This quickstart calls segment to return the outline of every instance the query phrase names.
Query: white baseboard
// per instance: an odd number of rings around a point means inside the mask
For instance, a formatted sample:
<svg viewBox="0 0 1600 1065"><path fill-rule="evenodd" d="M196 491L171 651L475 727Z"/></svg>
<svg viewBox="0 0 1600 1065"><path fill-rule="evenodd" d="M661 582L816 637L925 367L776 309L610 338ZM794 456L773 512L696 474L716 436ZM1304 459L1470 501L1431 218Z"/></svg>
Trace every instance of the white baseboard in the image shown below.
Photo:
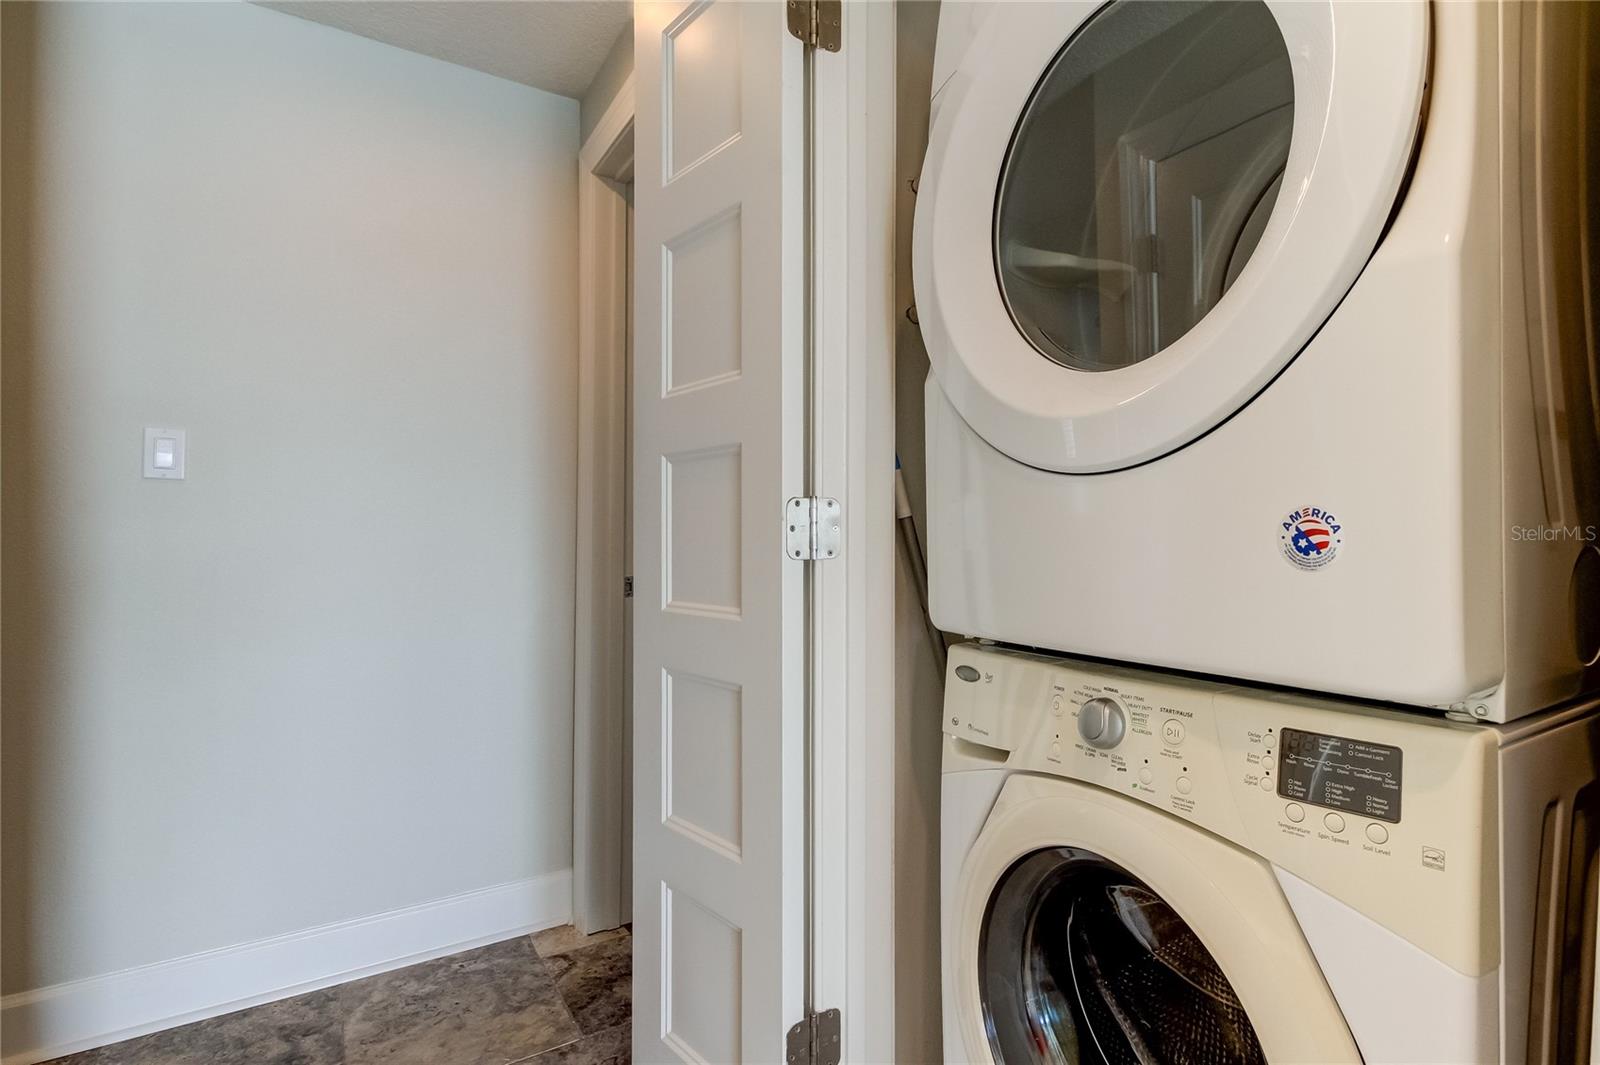
<svg viewBox="0 0 1600 1065"><path fill-rule="evenodd" d="M411 964L568 922L571 914L571 871L564 871L478 890L409 907L0 998L0 1065L28 1065Z"/></svg>

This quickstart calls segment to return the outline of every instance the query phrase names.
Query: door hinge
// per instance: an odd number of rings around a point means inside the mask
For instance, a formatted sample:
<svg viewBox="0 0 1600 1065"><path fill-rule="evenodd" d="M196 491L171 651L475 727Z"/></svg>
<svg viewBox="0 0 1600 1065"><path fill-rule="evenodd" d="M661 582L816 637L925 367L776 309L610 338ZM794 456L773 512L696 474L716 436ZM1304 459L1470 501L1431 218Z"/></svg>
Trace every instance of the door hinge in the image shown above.
<svg viewBox="0 0 1600 1065"><path fill-rule="evenodd" d="M634 595L634 577L630 575L624 577L623 588L623 594L624 598L632 598Z"/></svg>
<svg viewBox="0 0 1600 1065"><path fill-rule="evenodd" d="M787 501L784 514L786 552L790 558L800 560L818 560L838 557L842 544L842 516L838 499L826 497L795 497Z"/></svg>
<svg viewBox="0 0 1600 1065"><path fill-rule="evenodd" d="M787 0L787 22L790 33L808 46L832 52L840 52L842 41L842 0Z"/></svg>
<svg viewBox="0 0 1600 1065"><path fill-rule="evenodd" d="M812 1012L788 1031L786 1043L786 1065L839 1065L841 1058L841 1015L839 1009L830 1009L818 1013Z"/></svg>

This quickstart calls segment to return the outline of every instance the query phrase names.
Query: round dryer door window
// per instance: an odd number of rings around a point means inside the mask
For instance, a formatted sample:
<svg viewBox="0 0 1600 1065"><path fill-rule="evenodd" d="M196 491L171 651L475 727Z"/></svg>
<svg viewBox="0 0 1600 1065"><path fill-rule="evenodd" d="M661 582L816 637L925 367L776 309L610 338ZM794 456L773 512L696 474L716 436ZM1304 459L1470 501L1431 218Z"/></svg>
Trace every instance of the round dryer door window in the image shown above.
<svg viewBox="0 0 1600 1065"><path fill-rule="evenodd" d="M1079 848L1059 847L1035 852L1019 861L1001 879L990 902L979 946L980 983L985 1027L996 1063L1055 1063L1263 1065L1266 1060L1254 1028L1225 974L1195 933L1165 901L1140 880L1105 858Z"/></svg>
<svg viewBox="0 0 1600 1065"><path fill-rule="evenodd" d="M1112 370L1146 360L1184 335L1217 304L1255 250L1278 197L1288 157L1294 107L1290 57L1277 23L1260 0L1206 4L1117 0L1091 19L1055 58L1024 111L1002 171L995 226L995 259L1001 292L1016 327L1046 358L1070 368L1091 372Z"/></svg>
<svg viewBox="0 0 1600 1065"><path fill-rule="evenodd" d="M1069 2L995 5L936 100L917 208L914 250L918 312L938 383L969 425L997 449L1028 465L1070 473L1106 472L1152 461L1196 439L1241 409L1303 349L1343 299L1372 255L1400 193L1419 123L1428 57L1426 4L1159 0L1116 0L1106 4Z"/></svg>

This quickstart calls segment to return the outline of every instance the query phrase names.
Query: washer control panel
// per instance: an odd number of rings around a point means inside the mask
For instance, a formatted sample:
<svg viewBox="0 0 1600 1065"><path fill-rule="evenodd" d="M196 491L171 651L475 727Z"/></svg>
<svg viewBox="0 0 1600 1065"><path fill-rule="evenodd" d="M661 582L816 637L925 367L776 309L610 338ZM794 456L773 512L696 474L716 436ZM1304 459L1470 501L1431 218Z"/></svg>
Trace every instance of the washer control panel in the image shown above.
<svg viewBox="0 0 1600 1065"><path fill-rule="evenodd" d="M1412 939L1469 972L1478 965L1474 934L1498 848L1491 812L1499 735L1493 728L1309 695L1268 691L1112 665L964 644L951 649L945 708L946 759L971 757L971 765L1047 774L1086 782L1191 822L1308 881L1388 925L1424 925L1439 942ZM1414 906L1420 896L1436 900L1431 908Z"/></svg>
<svg viewBox="0 0 1600 1065"><path fill-rule="evenodd" d="M1354 812L1381 822L1398 823L1401 818L1402 769L1403 753L1399 747L1285 727L1280 731L1281 767L1277 788L1280 797L1305 801L1337 811Z"/></svg>
<svg viewBox="0 0 1600 1065"><path fill-rule="evenodd" d="M1154 675L1097 664L1087 669L1073 662L967 644L952 649L945 708L944 732L1018 765L1033 765L1045 771L1102 784L1191 818L1203 820L1204 810L1225 811L1228 782L1213 743L1194 737L1195 721L1207 721L1206 708L1222 686L1203 682L1154 682Z"/></svg>

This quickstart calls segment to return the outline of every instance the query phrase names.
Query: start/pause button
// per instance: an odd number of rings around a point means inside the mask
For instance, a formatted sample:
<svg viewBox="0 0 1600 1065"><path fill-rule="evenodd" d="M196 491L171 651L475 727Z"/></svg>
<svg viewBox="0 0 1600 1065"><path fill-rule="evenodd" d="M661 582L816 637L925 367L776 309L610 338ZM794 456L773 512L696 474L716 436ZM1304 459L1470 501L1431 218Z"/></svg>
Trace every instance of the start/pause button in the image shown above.
<svg viewBox="0 0 1600 1065"><path fill-rule="evenodd" d="M1179 746L1183 741L1186 734L1186 729L1182 721L1174 718L1167 718L1162 725L1162 736L1165 743L1170 746Z"/></svg>

